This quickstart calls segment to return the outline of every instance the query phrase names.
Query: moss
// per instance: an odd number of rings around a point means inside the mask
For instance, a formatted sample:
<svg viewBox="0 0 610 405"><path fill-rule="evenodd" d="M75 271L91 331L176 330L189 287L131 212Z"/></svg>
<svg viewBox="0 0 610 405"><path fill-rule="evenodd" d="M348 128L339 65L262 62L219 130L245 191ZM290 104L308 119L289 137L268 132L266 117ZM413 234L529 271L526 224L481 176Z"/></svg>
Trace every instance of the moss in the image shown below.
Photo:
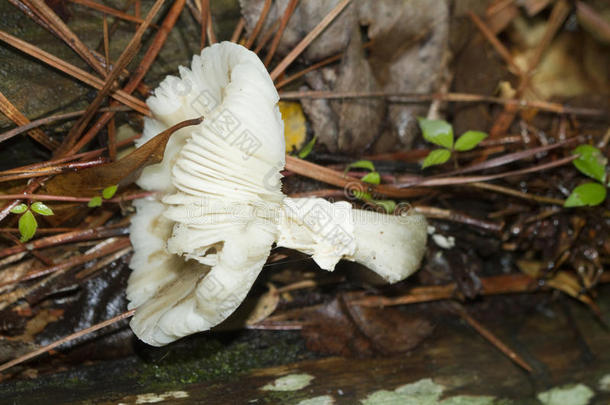
<svg viewBox="0 0 610 405"><path fill-rule="evenodd" d="M186 384L213 380L219 378L227 378L254 368L277 363L277 359L282 359L284 363L299 360L304 349L300 340L288 339L274 339L272 343L266 340L274 337L258 334L259 339L248 341L236 340L225 346L220 340L210 339L198 339L193 342L189 342L182 347L176 347L167 351L160 360L146 363L134 371L134 375L139 383L144 386L150 386L156 388L169 388Z"/></svg>

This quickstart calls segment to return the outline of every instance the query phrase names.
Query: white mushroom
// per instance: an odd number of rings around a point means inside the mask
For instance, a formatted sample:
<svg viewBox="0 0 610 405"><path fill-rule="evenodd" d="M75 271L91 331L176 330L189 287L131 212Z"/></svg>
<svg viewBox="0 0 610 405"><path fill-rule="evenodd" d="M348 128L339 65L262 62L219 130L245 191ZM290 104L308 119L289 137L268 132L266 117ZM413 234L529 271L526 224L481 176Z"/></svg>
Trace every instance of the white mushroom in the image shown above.
<svg viewBox="0 0 610 405"><path fill-rule="evenodd" d="M207 330L226 319L244 299L262 268L274 243L311 254L320 267L330 271L341 258L361 262L391 282L402 280L417 269L426 246L426 222L419 214L399 217L352 209L348 202L330 203L322 199L289 199L282 194L280 180L285 161L283 125L277 104L279 97L265 67L254 53L236 44L224 42L204 49L200 56L194 56L191 69L180 68L180 78L171 76L165 79L147 101L155 118L145 120L143 143L165 129L183 120L203 116L204 120L200 125L184 128L171 136L161 163L147 167L137 182L143 189L161 191L162 197L135 201L137 212L132 221L131 238L135 253L130 264L133 271L126 289L131 308L138 308L130 326L139 338L152 345L160 346L192 333Z"/></svg>

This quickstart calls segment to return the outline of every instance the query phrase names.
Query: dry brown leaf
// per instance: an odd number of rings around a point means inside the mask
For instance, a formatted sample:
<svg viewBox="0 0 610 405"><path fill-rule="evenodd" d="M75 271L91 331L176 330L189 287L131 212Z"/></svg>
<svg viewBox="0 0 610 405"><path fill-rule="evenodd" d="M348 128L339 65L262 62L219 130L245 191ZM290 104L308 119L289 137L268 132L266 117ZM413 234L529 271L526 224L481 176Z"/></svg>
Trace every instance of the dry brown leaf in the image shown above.
<svg viewBox="0 0 610 405"><path fill-rule="evenodd" d="M360 307L349 303L339 298L332 301L310 314L303 327L302 333L306 340L308 348L317 352L347 356L370 356L376 353L387 355L405 352L412 349L427 337L433 331L433 325L425 319L405 313L395 308L382 308Z"/></svg>
<svg viewBox="0 0 610 405"><path fill-rule="evenodd" d="M184 121L175 125L156 136L128 155L117 161L102 165L89 168L75 172L69 172L54 177L45 187L46 193L54 195L90 197L99 195L104 188L113 185L125 186L136 180L141 170L148 165L160 162L163 158L166 144L172 134L182 128L201 123L202 119L198 118Z"/></svg>

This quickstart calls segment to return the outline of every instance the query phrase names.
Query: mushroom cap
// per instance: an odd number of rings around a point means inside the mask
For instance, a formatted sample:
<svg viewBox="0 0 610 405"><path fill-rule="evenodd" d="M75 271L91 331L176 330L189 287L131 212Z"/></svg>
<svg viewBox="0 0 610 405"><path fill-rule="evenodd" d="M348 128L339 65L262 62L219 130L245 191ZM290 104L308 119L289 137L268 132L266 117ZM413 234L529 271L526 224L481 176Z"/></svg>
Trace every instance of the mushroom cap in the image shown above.
<svg viewBox="0 0 610 405"><path fill-rule="evenodd" d="M138 308L130 325L140 339L152 345L160 346L192 333L209 329L227 318L242 302L266 261L275 238L276 226L272 216L279 208L283 197L279 171L284 167L285 145L277 92L264 66L254 53L237 44L224 42L206 48L193 58L191 69L180 67L180 77L168 76L147 101L155 118L146 120L141 144L165 129L183 120L203 116L204 120L200 125L184 128L172 135L168 142L162 162L144 169L138 181L141 188L164 192L162 199L145 199L135 203L137 212L132 220L131 237L135 252L130 265L133 270L129 280L127 294L131 308Z"/></svg>

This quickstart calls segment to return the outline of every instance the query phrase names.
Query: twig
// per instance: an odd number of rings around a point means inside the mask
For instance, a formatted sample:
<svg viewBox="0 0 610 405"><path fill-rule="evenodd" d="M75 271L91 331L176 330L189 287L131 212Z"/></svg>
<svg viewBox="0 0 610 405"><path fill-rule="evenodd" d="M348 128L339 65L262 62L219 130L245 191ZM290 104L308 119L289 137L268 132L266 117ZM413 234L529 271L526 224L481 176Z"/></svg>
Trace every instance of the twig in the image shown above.
<svg viewBox="0 0 610 405"><path fill-rule="evenodd" d="M307 34L295 48L286 55L282 61L276 66L270 74L272 80L275 81L287 68L304 50L318 36L343 10L346 7L350 4L350 0L343 0L334 7L312 31Z"/></svg>
<svg viewBox="0 0 610 405"><path fill-rule="evenodd" d="M0 365L0 373L14 366L22 363L47 352L63 344L113 324L122 320L130 317L135 314L136 309L132 309L119 315L67 336L52 343L17 358L4 364Z"/></svg>

